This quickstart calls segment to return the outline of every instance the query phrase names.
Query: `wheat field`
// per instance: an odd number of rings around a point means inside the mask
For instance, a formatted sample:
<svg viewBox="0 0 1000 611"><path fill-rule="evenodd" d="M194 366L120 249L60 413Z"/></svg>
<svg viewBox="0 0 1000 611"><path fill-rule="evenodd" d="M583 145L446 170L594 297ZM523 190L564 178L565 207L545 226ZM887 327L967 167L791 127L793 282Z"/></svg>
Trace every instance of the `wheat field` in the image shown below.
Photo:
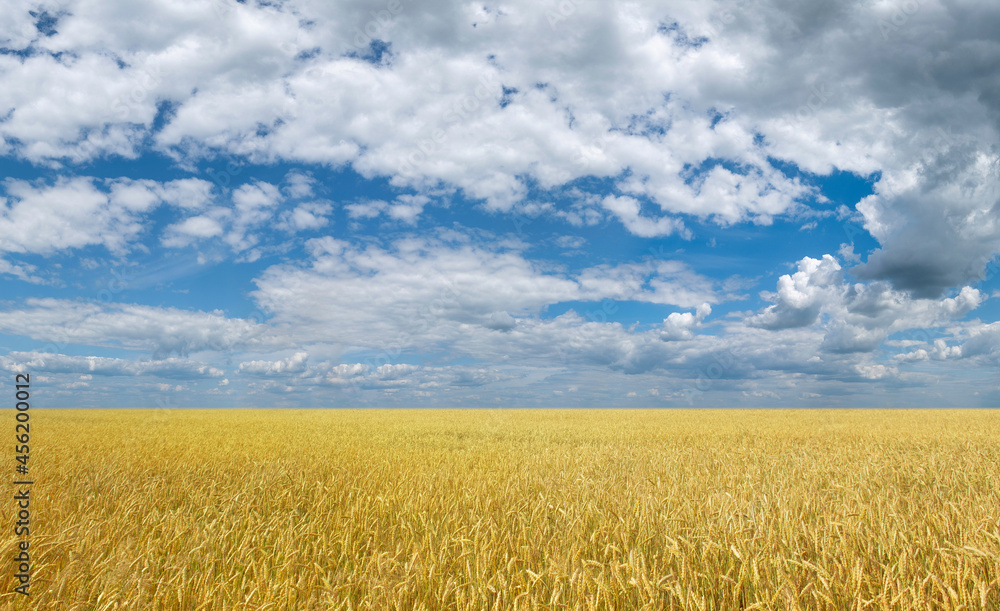
<svg viewBox="0 0 1000 611"><path fill-rule="evenodd" d="M1000 609L1000 411L503 410L42 410L33 412L32 597L13 594L14 529L3 529L2 605L17 609L497 609ZM13 525L12 501L2 503L3 524Z"/></svg>

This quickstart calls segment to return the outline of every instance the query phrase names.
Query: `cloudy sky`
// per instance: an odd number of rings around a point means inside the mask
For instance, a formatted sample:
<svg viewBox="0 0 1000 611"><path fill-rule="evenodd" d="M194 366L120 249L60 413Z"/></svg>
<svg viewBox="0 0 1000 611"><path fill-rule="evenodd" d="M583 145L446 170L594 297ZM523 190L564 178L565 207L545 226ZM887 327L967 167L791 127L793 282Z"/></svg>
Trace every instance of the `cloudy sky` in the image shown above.
<svg viewBox="0 0 1000 611"><path fill-rule="evenodd" d="M815 0L608 2L574 0L482 2L389 0L7 1L0 30L0 363L9 393L15 372L31 371L36 406L1000 406L1000 68L1000 5L991 0Z"/></svg>

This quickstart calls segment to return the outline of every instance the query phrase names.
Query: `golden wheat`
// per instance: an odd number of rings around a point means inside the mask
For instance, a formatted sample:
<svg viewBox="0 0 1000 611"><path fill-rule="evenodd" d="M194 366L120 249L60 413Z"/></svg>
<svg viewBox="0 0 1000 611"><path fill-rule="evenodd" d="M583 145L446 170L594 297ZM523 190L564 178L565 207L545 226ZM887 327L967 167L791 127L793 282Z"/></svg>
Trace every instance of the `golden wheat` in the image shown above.
<svg viewBox="0 0 1000 611"><path fill-rule="evenodd" d="M904 411L290 410L210 411L45 410L33 412L33 593L29 602L12 593L16 538L6 525L0 540L7 566L0 566L1 604L20 609L713 609L1000 609L1000 413L988 411ZM13 525L11 501L0 507L4 524Z"/></svg>

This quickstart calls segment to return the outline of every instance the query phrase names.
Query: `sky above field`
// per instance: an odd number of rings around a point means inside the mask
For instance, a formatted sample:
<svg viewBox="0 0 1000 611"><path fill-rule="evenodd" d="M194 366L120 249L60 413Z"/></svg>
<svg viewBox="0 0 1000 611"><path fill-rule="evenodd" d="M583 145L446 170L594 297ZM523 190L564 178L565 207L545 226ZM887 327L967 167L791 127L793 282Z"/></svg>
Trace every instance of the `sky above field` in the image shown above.
<svg viewBox="0 0 1000 611"><path fill-rule="evenodd" d="M14 372L30 372L37 406L993 406L1000 405L1000 156L1000 5L990 0L584 2L568 0L487 3L394 1L9 1L0 25L0 362L11 394Z"/></svg>

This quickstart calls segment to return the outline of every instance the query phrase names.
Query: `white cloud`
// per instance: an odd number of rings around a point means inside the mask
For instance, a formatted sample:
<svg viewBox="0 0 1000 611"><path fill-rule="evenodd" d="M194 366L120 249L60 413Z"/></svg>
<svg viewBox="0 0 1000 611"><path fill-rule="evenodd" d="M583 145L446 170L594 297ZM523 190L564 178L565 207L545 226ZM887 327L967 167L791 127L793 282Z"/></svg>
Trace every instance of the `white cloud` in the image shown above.
<svg viewBox="0 0 1000 611"><path fill-rule="evenodd" d="M205 239L221 235L224 231L222 226L217 220L205 215L190 217L180 222L170 226L166 229L163 244L169 247L185 246L197 239Z"/></svg>
<svg viewBox="0 0 1000 611"><path fill-rule="evenodd" d="M1000 159L997 155L971 152L968 144L952 143L942 150L933 152L933 157L921 162L918 168L884 177L876 186L877 192L861 201L857 209L865 215L865 228L879 240L881 247L869 256L868 261L853 270L862 277L889 280L896 286L922 297L936 297L950 288L982 278L987 264L1000 249L1000 223L997 219L1000 207L1000 180L997 176Z"/></svg>
<svg viewBox="0 0 1000 611"><path fill-rule="evenodd" d="M282 214L280 223L276 225L279 229L291 232L314 230L323 228L331 222L328 217L333 211L331 204L317 202L301 203L293 209Z"/></svg>
<svg viewBox="0 0 1000 611"><path fill-rule="evenodd" d="M896 368L880 364L859 364L855 366L856 372L862 377L869 380L879 380L888 377L894 376L899 373Z"/></svg>
<svg viewBox="0 0 1000 611"><path fill-rule="evenodd" d="M308 198L314 196L314 188L317 182L311 175L299 170L291 170L286 175L283 184L283 190L289 198L298 199Z"/></svg>
<svg viewBox="0 0 1000 611"><path fill-rule="evenodd" d="M837 320L829 324L821 348L826 351L836 353L869 352L876 350L888 336L891 328L878 326L871 327L863 325L854 325L841 320Z"/></svg>
<svg viewBox="0 0 1000 611"><path fill-rule="evenodd" d="M854 248L853 244L842 243L837 251L843 261L850 263L853 262L855 263L860 262L861 256L854 252Z"/></svg>
<svg viewBox="0 0 1000 611"><path fill-rule="evenodd" d="M299 373L305 371L308 354L307 352L298 352L290 357L274 361L269 361L257 360L240 363L238 370L241 374L264 375L272 375L288 373Z"/></svg>
<svg viewBox="0 0 1000 611"><path fill-rule="evenodd" d="M36 284L41 284L45 282L33 273L35 270L34 266L26 265L21 265L12 263L0 258L0 274L4 274L13 276L24 281Z"/></svg>
<svg viewBox="0 0 1000 611"><path fill-rule="evenodd" d="M906 362L917 362L931 360L946 360L950 358L961 358L963 355L962 346L948 346L945 340L941 339L934 340L933 348L929 350L921 348L908 353L895 355L894 359Z"/></svg>
<svg viewBox="0 0 1000 611"><path fill-rule="evenodd" d="M712 282L674 261L651 261L647 263L587 268L574 275L546 271L547 264L530 260L517 251L475 246L460 241L451 243L410 236L397 240L389 250L374 246L360 247L327 236L306 242L313 259L309 267L282 265L270 267L255 281L258 288L251 296L265 309L274 314L273 322L301 341L328 341L343 346L383 347L394 343L408 349L440 342L458 342L475 328L487 333L508 332L523 318L538 315L544 307L566 301L630 300L690 307L719 300Z"/></svg>
<svg viewBox="0 0 1000 611"><path fill-rule="evenodd" d="M425 389L440 392L458 388L478 387L514 379L521 374L509 368L493 368L466 366L449 366L427 367L404 363L372 362L331 364L325 361L307 365L308 355L304 351L290 357L276 360L258 360L241 363L239 374L273 380L273 384L266 384L259 388L287 392L290 384L302 388L311 385L334 388L353 394L368 390Z"/></svg>
<svg viewBox="0 0 1000 611"><path fill-rule="evenodd" d="M956 296L942 299L913 298L908 292L895 290L885 282L845 284L838 262L831 255L824 255L822 260L805 257L798 264L796 274L780 276L777 285L777 293L763 293L764 298L777 302L744 319L748 326L774 330L816 326L825 330L823 342L819 347L822 351L837 354L874 352L892 333L913 329L933 328L961 318L979 306L985 298L979 290L964 286ZM899 357L911 360L923 359L916 350L911 357ZM912 345L905 342L894 342L896 346ZM826 314L826 319L821 321L821 314Z"/></svg>
<svg viewBox="0 0 1000 611"><path fill-rule="evenodd" d="M345 208L350 218L356 219L361 218L368 219L377 217L388 209L389 204L382 200L365 200L363 201L346 205Z"/></svg>
<svg viewBox="0 0 1000 611"><path fill-rule="evenodd" d="M145 217L159 205L168 204L184 208L202 207L212 191L209 183L196 179L184 179L162 183L124 178L102 180L89 177L60 177L51 184L9 179L3 183L7 201L0 200L0 251L16 253L36 253L46 255L63 250L99 245L116 254L124 253L146 232Z"/></svg>
<svg viewBox="0 0 1000 611"><path fill-rule="evenodd" d="M944 349L935 344L935 349L943 359L958 356L965 358L976 358L985 360L994 365L1000 364L1000 322L981 324L971 328L968 332L969 338L960 345Z"/></svg>
<svg viewBox="0 0 1000 611"><path fill-rule="evenodd" d="M428 197L420 195L402 195L396 198L395 202L388 207L388 215L392 218L411 225L415 224L417 219L422 212L425 205L430 201Z"/></svg>
<svg viewBox="0 0 1000 611"><path fill-rule="evenodd" d="M805 257L798 264L798 271L791 275L782 275L777 282L777 294L766 294L767 299L777 302L758 314L746 319L748 324L769 329L781 329L807 326L815 322L823 305L835 297L840 287L840 266L832 256L825 254L821 260Z"/></svg>
<svg viewBox="0 0 1000 611"><path fill-rule="evenodd" d="M164 183L153 183L152 187L160 198L168 204L182 208L196 210L204 208L212 201L214 186L209 182L201 179L190 178L186 179L180 179Z"/></svg>
<svg viewBox="0 0 1000 611"><path fill-rule="evenodd" d="M93 375L108 376L152 376L164 378L191 379L196 378L220 378L225 372L207 364L179 358L170 358L158 360L138 361L124 359L89 356L85 357L39 352L11 352L5 356L0 356L0 368L15 372L31 371L41 371L53 373L87 373L81 379L91 380Z"/></svg>
<svg viewBox="0 0 1000 611"><path fill-rule="evenodd" d="M602 201L603 207L613 213L630 232L641 237L654 237L667 236L677 233L689 238L691 234L684 227L683 223L677 219L665 217L655 218L644 217L640 213L640 204L635 198L628 196L619 197L608 195Z"/></svg>
<svg viewBox="0 0 1000 611"><path fill-rule="evenodd" d="M238 212L248 216L263 210L275 207L282 199L279 189L274 185L261 181L255 181L240 186L232 194L232 198ZM267 220L265 215L259 220Z"/></svg>
<svg viewBox="0 0 1000 611"><path fill-rule="evenodd" d="M223 190L233 202L230 207L219 205L208 207L201 205L200 214L190 216L168 226L164 231L161 242L165 247L180 248L218 237L236 253L242 253L241 260L256 260L262 253L261 242L272 237L267 230L271 227L289 233L321 229L329 224L333 206L325 201L311 201L299 202L293 208L279 209L292 199L312 195L315 180L300 172L288 172L281 187L258 180L243 184L229 191Z"/></svg>
<svg viewBox="0 0 1000 611"><path fill-rule="evenodd" d="M53 185L35 184L20 180L8 180L3 184L9 200L0 212L0 249L8 252L48 254L60 250L100 244L113 252L122 252L144 228L138 219L135 202L130 206L110 201L107 193L98 190L90 180L85 178L60 178Z"/></svg>
<svg viewBox="0 0 1000 611"><path fill-rule="evenodd" d="M689 340L694 337L696 328L700 327L705 318L711 313L711 306L706 303L699 306L694 314L689 312L681 313L671 313L663 322L663 327L660 334L660 338L665 341Z"/></svg>
<svg viewBox="0 0 1000 611"><path fill-rule="evenodd" d="M410 225L414 225L426 206L430 202L430 198L422 195L400 195L391 202L380 200L364 200L344 206L350 218L355 219L371 219L376 218L383 214L394 220Z"/></svg>
<svg viewBox="0 0 1000 611"><path fill-rule="evenodd" d="M255 181L242 185L234 190L231 197L235 206L235 216L231 229L223 239L237 252L242 252L252 247L258 243L260 237L250 232L272 218L276 207L283 199L277 186L261 181Z"/></svg>
<svg viewBox="0 0 1000 611"><path fill-rule="evenodd" d="M555 244L561 248L572 250L576 250L580 249L587 244L587 240L580 236L565 235L555 238Z"/></svg>
<svg viewBox="0 0 1000 611"><path fill-rule="evenodd" d="M205 312L124 304L97 304L47 298L26 300L24 308L5 311L0 321L0 332L16 335L25 335L39 341L58 345L69 343L152 351L153 358L161 359L172 354L185 356L192 352L207 350L224 351L244 346L253 341L263 330L259 324L243 319L228 318L221 311Z"/></svg>
<svg viewBox="0 0 1000 611"><path fill-rule="evenodd" d="M502 14L460 5L438 5L373 23L369 8L355 3L326 4L302 1L274 5L207 3L179 13L159 4L124 12L116 4L74 3L50 38L32 34L26 6L11 9L9 45L35 44L37 55L0 57L0 71L11 86L0 97L0 109L11 114L0 127L5 146L32 160L89 159L108 152L131 156L151 135L159 148L179 159L195 159L225 151L257 161L285 160L351 166L365 176L386 176L397 186L451 185L497 209L509 209L526 194L528 181L548 190L587 175L614 180L622 194L608 201L624 223L641 235L664 235L682 228L673 216L641 217L621 197L648 199L669 215L688 214L726 224L748 220L766 223L816 194L814 190L772 165L774 157L824 175L836 167L865 174L880 170L887 176L918 167L927 145L908 128L919 123L967 129L973 149L990 150L996 139L985 56L960 44L969 32L960 25L988 19L988 9L975 3L924 8L886 43L875 25L883 15L880 6L810 10L767 0L751 11L719 2L678 2L665 14L660 3L578 4L568 21L552 25L547 4L508 2ZM369 24L375 36L391 44L391 56L376 64L365 60ZM305 197L309 179L296 177L285 189L292 197ZM933 68L909 80L894 77L921 60ZM908 44L936 31L933 49ZM417 211L399 208L396 218L411 223ZM970 65L959 77L948 65ZM818 32L816 36L788 36L789 31ZM159 113L158 102L170 102L170 112ZM76 93L71 103L61 92L67 87ZM158 113L165 127L153 132Z"/></svg>
<svg viewBox="0 0 1000 611"><path fill-rule="evenodd" d="M26 261L68 250L99 246L117 256L156 241L173 248L197 244L199 261L217 260L211 247L226 245L245 262L299 244L286 234L322 230L334 211L320 181L302 169L286 173L282 183L236 183L237 172L205 171L219 186L196 178L168 182L71 176L85 162L159 152L188 170L225 162L301 163L388 181L390 196L345 205L352 229L370 218L384 230L425 224L428 207L465 196L520 219L545 216L587 229L613 218L638 238L692 237L688 227L749 222L765 225L782 216L811 224L822 214L861 222L880 244L870 255L845 242L837 252L853 283L833 257L805 258L765 296L773 305L721 326L719 338L696 332L726 289L677 261L648 261L565 270L522 249L403 237L383 247L321 239L309 241L310 262L270 267L259 279L254 297L275 315L267 326L205 312L36 299L6 313L8 332L31 332L36 339L149 350L160 356L197 350L230 350L262 336L277 353L244 358L247 374L306 375L324 362L292 363L300 344L334 344L327 352L441 350L497 363L521 360L542 371L546 362L638 376L653 371L705 378L712 388L736 388L739 378L772 376L793 387L796 375L854 383L896 384L915 369L997 359L995 327L961 320L986 299L974 286L1000 247L996 70L1000 43L983 34L1000 26L990 2L926 3L889 29L893 3L698 2L573 3L573 14L554 24L547 3L508 1L500 11L475 4L404 5L400 15L372 24L371 6L360 2L204 3L187 6L72 0L49 36L39 32L30 13L41 5L14 1L0 26L0 69L0 152L63 172L55 182L7 180L0 208L0 274L31 282L51 279ZM837 169L875 181L875 194L851 207L806 211L826 205L807 173L827 175ZM643 332L609 320L624 299L693 310L671 313L660 327ZM388 363L356 373L380 384L411 379L444 384L446 373ZM896 332L947 326L942 340L886 340ZM163 235L149 236L162 205L172 206ZM493 380L491 368L452 374L454 380ZM909 351L880 364L874 351L883 344ZM379 62L370 56L367 35L391 45ZM586 304L551 318L546 308L569 300ZM729 349L740 350L750 362L719 365ZM746 397L773 398L775 389L746 387ZM342 379L333 365L316 380Z"/></svg>

